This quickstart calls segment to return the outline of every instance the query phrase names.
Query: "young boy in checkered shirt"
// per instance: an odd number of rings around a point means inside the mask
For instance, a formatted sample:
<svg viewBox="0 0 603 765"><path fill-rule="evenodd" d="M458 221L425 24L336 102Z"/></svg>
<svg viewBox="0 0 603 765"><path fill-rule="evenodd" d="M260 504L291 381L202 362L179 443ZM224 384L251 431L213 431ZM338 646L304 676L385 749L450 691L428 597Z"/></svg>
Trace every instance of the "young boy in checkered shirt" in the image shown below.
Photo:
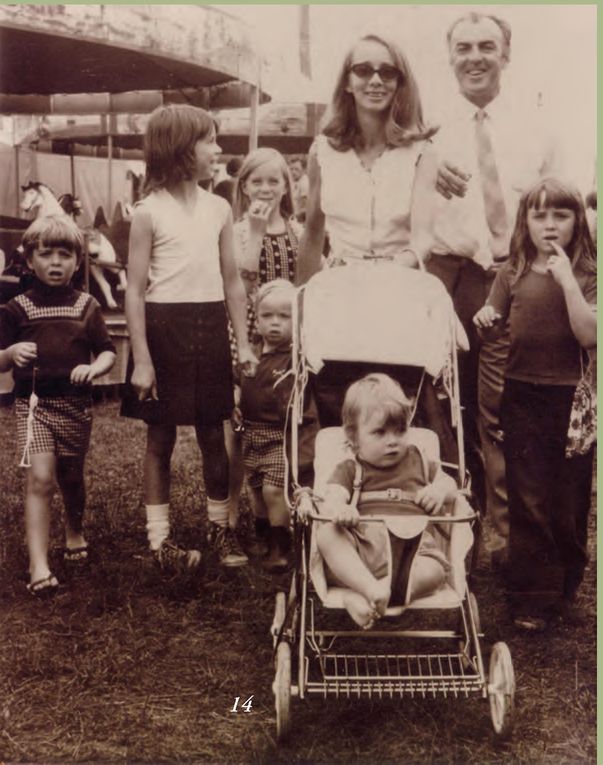
<svg viewBox="0 0 603 765"><path fill-rule="evenodd" d="M256 535L268 543L268 551L262 566L271 573L277 573L286 569L291 542L289 526L290 518L285 496L287 479L284 453L286 412L292 388L291 364L292 306L296 291L294 286L287 280L277 279L264 284L259 290L256 297L257 330L262 342L254 349L259 361L254 377L241 377L241 395L239 416L243 425L243 461L251 493L255 520ZM299 464L302 471L312 464L314 439L317 420L312 400L308 399L300 435Z"/></svg>
<svg viewBox="0 0 603 765"><path fill-rule="evenodd" d="M28 591L39 597L55 593L59 583L49 568L48 555L50 508L56 482L59 486L65 506L66 562L84 561L88 555L88 545L81 531L85 502L84 463L91 432L91 384L94 379L110 370L115 360L115 350L102 317L100 307L94 298L73 288L70 283L82 259L84 242L82 233L68 216L55 215L38 218L25 232L23 242L27 264L34 271L35 281L31 289L8 302L0 314L0 371L14 370L18 449L22 457L21 466L28 468L26 484L25 523L30 563Z"/></svg>

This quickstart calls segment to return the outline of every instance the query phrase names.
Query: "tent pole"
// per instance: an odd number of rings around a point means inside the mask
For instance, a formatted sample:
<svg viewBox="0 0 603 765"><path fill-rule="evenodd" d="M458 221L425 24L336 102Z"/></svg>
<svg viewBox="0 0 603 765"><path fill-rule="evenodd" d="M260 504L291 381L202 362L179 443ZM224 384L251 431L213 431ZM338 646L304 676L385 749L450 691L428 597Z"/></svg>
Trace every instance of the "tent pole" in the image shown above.
<svg viewBox="0 0 603 765"><path fill-rule="evenodd" d="M108 199L107 216L107 221L110 222L110 216L112 216L112 198L113 194L112 183L112 170L113 148L113 135L109 132L107 145L108 153Z"/></svg>
<svg viewBox="0 0 603 765"><path fill-rule="evenodd" d="M259 114L258 110L259 106L259 96L260 92L258 86L254 85L251 88L250 117L249 146L249 151L252 151L258 147L258 130Z"/></svg>
<svg viewBox="0 0 603 765"><path fill-rule="evenodd" d="M70 163L70 170L71 188L71 192L74 197L76 196L75 171L74 156L74 147L73 143L69 143Z"/></svg>
<svg viewBox="0 0 603 765"><path fill-rule="evenodd" d="M19 144L16 144L14 148L15 150L15 174L16 182L15 211L15 216L19 218L20 206L20 174L19 151Z"/></svg>
<svg viewBox="0 0 603 765"><path fill-rule="evenodd" d="M89 248L90 238L88 233L84 231L84 250L85 254L84 261L84 291L89 294L90 291L90 253Z"/></svg>

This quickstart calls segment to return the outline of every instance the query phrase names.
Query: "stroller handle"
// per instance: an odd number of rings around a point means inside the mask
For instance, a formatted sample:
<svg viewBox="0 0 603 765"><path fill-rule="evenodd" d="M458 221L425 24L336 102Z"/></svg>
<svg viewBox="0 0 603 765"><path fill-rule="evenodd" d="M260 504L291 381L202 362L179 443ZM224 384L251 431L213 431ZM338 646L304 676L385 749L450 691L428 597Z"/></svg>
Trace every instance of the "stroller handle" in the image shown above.
<svg viewBox="0 0 603 765"><path fill-rule="evenodd" d="M424 520L428 523L461 523L470 522L477 519L477 513L475 513L456 516L445 516L415 515L393 516L394 517L403 517L410 520ZM360 522L365 523L386 523L385 517L360 516ZM309 513L306 517L314 521L325 522L329 522L333 520L332 518L315 513Z"/></svg>

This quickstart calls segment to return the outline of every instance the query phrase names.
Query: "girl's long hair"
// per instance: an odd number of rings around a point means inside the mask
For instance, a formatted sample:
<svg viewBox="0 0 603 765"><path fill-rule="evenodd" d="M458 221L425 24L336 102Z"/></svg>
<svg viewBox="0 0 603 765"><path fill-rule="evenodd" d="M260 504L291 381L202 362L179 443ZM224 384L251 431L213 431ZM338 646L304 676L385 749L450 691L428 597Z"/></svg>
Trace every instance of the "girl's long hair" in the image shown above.
<svg viewBox="0 0 603 765"><path fill-rule="evenodd" d="M596 249L590 233L583 201L579 191L571 185L554 178L546 178L539 181L522 196L518 209L515 226L510 243L509 261L513 270L512 283L516 283L529 269L532 262L536 256L536 249L530 237L528 226L528 210L533 209L539 210L560 208L572 210L576 216L572 238L566 249L574 271L578 270L584 273L596 273Z"/></svg>
<svg viewBox="0 0 603 765"><path fill-rule="evenodd" d="M235 221L240 219L246 212L249 206L249 198L243 190L243 185L255 169L268 162L275 161L279 166L285 182L285 190L280 203L280 213L287 221L294 213L294 208L292 190L292 181L287 163L282 154L273 148L261 147L250 152L245 158L237 176L233 196L233 215Z"/></svg>
<svg viewBox="0 0 603 765"><path fill-rule="evenodd" d="M185 180L190 180L193 176L196 163L195 148L197 141L207 139L216 132L216 125L210 114L203 109L185 104L161 106L151 113L144 138L144 157L146 164L146 170L144 182L144 195L158 189L173 187Z"/></svg>
<svg viewBox="0 0 603 765"><path fill-rule="evenodd" d="M330 108L331 112L330 119L321 132L329 138L329 143L335 150L344 151L353 148L361 147L363 143L363 135L358 121L355 102L352 94L346 91L350 74L353 53L357 43L365 41L375 42L386 48L391 55L394 66L401 72L395 93L386 117L385 132L387 145L392 147L409 145L418 140L426 139L437 133L438 127L430 128L424 125L421 102L418 87L408 61L398 46L378 35L370 34L360 38L349 51L344 60L335 88Z"/></svg>

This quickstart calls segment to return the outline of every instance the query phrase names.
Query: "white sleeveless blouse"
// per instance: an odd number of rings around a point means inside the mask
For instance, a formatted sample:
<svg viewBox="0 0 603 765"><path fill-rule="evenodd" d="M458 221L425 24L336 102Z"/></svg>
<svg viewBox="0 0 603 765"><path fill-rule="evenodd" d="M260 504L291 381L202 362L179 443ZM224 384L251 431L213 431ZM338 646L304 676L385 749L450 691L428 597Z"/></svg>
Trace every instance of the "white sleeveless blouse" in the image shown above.
<svg viewBox="0 0 603 765"><path fill-rule="evenodd" d="M410 205L416 165L423 148L423 141L418 141L408 146L389 148L374 162L370 171L365 168L354 150L337 151L330 146L326 136L320 135L315 140L316 153L321 173L321 204L331 248L329 261L353 261L364 256L390 257L409 245L410 237Z"/></svg>
<svg viewBox="0 0 603 765"><path fill-rule="evenodd" d="M135 205L150 212L152 223L152 250L149 264L148 283L145 298L146 302L167 303L186 303L215 302L224 300L224 291L220 265L219 239L230 209L229 204L220 197L198 187L198 195L194 212L185 211L166 189L156 190Z"/></svg>

